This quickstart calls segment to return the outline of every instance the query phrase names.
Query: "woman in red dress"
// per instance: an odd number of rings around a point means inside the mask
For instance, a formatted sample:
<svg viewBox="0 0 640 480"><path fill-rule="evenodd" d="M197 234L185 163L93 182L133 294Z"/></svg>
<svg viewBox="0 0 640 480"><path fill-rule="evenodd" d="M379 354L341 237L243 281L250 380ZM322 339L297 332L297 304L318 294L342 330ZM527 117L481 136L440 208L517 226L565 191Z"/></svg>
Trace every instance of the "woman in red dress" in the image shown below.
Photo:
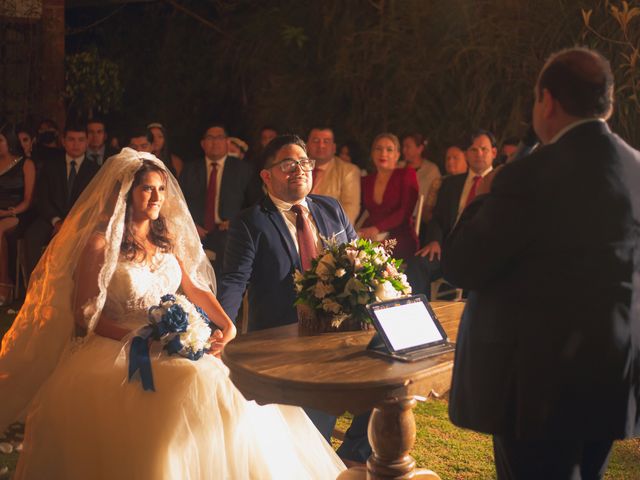
<svg viewBox="0 0 640 480"><path fill-rule="evenodd" d="M377 172L362 178L362 206L369 213L359 232L360 237L378 240L385 238L395 238L397 243L394 253L395 258L407 259L413 256L418 248L418 240L415 234L412 215L418 196L418 187L416 173L412 168L396 168L400 154L400 144L398 139L395 135L388 133L378 134L372 143L371 156Z"/></svg>

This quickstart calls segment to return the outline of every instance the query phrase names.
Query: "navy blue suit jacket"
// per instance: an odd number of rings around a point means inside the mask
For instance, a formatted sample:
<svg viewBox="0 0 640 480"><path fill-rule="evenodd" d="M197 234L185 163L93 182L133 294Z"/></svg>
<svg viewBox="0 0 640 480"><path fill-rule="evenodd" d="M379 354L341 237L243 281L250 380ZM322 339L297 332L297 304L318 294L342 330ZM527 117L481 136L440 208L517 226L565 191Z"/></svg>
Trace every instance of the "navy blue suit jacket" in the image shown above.
<svg viewBox="0 0 640 480"><path fill-rule="evenodd" d="M470 291L459 329L450 400L450 417L455 424L481 431L524 439L557 439L610 440L640 433L640 154L611 132L605 123L594 121L574 127L553 144L546 145L529 156L505 166L495 177L490 194L477 197L466 209L442 249L442 265L445 278Z"/></svg>
<svg viewBox="0 0 640 480"><path fill-rule="evenodd" d="M232 319L236 318L245 290L249 287L249 330L258 330L297 322L296 310L294 306L295 296L293 281L293 270L301 268L299 256L290 233L281 214L267 195L262 202L242 212L231 222L225 254L223 273L219 286L218 299L226 312ZM338 242L348 242L358 237L338 201L329 197L317 195L309 195L307 199L309 210L322 236L328 238L335 236Z"/></svg>

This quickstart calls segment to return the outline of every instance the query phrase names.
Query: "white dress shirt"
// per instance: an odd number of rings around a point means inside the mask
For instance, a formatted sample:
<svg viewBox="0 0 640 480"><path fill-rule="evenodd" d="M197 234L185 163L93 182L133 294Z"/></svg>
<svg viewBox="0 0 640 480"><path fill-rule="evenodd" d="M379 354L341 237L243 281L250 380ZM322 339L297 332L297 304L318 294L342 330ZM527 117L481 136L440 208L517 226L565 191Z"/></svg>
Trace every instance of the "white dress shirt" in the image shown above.
<svg viewBox="0 0 640 480"><path fill-rule="evenodd" d="M469 169L460 198L458 209L458 218L459 218L467 203L467 199L469 195L471 189L474 182L474 179L478 174ZM479 174L483 179L487 174L493 170L493 166L489 166L486 170Z"/></svg>
<svg viewBox="0 0 640 480"><path fill-rule="evenodd" d="M269 196L282 216L292 238L297 251L299 252L299 248L297 236L296 221L297 214L290 210L294 204L288 203L269 194ZM297 202L303 207L304 214L309 223L313 237L315 241L317 252L321 252L323 245L319 235L317 226L308 208L308 205L305 198L301 202Z"/></svg>

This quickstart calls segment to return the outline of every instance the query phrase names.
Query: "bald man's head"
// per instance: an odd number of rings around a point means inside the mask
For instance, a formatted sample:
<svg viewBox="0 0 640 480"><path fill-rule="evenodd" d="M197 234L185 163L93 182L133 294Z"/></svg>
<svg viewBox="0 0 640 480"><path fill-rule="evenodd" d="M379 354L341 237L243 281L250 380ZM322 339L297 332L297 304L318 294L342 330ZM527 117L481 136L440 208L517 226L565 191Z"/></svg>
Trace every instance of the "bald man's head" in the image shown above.
<svg viewBox="0 0 640 480"><path fill-rule="evenodd" d="M611 114L613 107L613 96L614 80L608 60L595 51L578 47L560 51L554 54L548 59L539 76L536 88L537 99L541 99L543 90L548 90L552 97L558 101L564 111L569 115L581 118L608 118Z"/></svg>

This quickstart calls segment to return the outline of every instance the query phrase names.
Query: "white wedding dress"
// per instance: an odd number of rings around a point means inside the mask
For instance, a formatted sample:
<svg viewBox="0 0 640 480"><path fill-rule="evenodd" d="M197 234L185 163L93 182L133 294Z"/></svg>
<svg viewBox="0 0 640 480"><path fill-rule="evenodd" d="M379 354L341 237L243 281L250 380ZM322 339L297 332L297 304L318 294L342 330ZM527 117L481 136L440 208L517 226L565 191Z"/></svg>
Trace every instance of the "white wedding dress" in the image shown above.
<svg viewBox="0 0 640 480"><path fill-rule="evenodd" d="M334 479L345 467L300 408L274 405L262 406L245 400L229 379L227 369L219 359L206 355L197 362L160 352L156 347L152 348L152 369L156 391L144 391L138 378L128 381L128 344L91 334L86 341L68 348L32 404L27 419L25 440L15 479L151 479L194 480L217 479ZM180 283L180 268L174 255L159 253L149 265L119 260L108 288L104 312L131 329L146 325L148 307L159 303L160 296L175 292Z"/></svg>

